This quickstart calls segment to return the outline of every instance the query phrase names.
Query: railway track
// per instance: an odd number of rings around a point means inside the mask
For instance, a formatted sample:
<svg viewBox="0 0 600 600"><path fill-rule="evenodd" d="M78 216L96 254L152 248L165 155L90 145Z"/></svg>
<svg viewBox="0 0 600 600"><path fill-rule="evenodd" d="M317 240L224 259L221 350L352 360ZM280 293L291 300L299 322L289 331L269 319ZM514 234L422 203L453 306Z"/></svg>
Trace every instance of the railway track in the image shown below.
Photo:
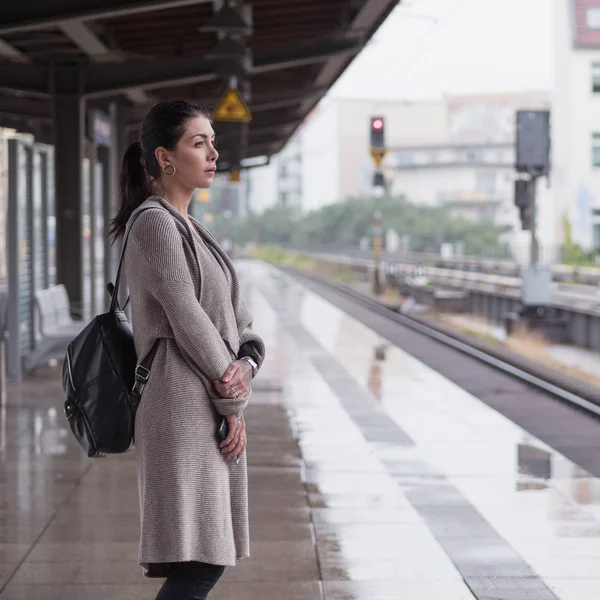
<svg viewBox="0 0 600 600"><path fill-rule="evenodd" d="M433 283L440 286L469 290L479 290L486 291L520 299L522 291L522 279L518 277L437 267L426 265L420 267L420 272ZM551 289L553 304L558 307L567 309L576 308L587 311L600 311L600 287L591 285L553 281ZM311 253L314 258L321 261L354 265L358 265L365 268L373 268L375 261L371 258L365 258L315 253ZM382 269L390 274L411 275L415 269L415 265L382 260Z"/></svg>
<svg viewBox="0 0 600 600"><path fill-rule="evenodd" d="M496 347L492 344L483 340L473 339L465 334L458 333L445 326L424 318L402 314L376 300L340 283L312 274L288 268L282 270L314 288L325 288L351 301L362 308L432 340L434 340L498 371L550 395L561 402L596 418L600 417L600 388L561 373L500 347Z"/></svg>

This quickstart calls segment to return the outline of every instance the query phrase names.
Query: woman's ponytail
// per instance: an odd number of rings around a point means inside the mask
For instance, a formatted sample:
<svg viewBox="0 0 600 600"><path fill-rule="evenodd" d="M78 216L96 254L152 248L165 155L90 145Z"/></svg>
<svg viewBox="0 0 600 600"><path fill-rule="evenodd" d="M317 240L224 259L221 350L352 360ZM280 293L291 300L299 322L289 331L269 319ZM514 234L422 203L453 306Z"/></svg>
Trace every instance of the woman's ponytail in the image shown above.
<svg viewBox="0 0 600 600"><path fill-rule="evenodd" d="M155 155L156 148L163 147L173 151L185 132L187 124L191 119L201 116L210 119L210 113L196 105L183 101L163 101L153 106L141 124L139 142L132 143L126 150L122 161L120 177L120 207L116 217L112 220L110 234L113 242L124 235L127 224L133 212L150 196L155 192L153 183L161 180L162 172Z"/></svg>
<svg viewBox="0 0 600 600"><path fill-rule="evenodd" d="M139 142L134 142L127 149L124 154L121 166L120 179L120 207L116 216L112 221L110 232L113 242L124 235L128 221L132 214L152 193L151 180L144 166L141 146Z"/></svg>

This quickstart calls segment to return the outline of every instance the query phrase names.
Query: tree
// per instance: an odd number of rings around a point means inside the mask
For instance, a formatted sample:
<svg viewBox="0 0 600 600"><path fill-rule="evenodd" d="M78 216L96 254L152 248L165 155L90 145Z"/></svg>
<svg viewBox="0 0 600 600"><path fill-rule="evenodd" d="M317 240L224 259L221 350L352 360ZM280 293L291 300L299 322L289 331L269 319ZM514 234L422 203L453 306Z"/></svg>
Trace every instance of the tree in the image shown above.
<svg viewBox="0 0 600 600"><path fill-rule="evenodd" d="M307 246L319 244L346 245L356 245L366 236L372 238L375 208L382 213L382 226L384 230L393 229L401 236L410 236L411 243L410 250L420 252L439 252L442 242L462 243L467 253L471 254L500 256L504 251L498 240L500 230L491 223L476 223L451 217L444 208L411 204L403 197L385 197L374 201L370 198L354 197L342 202L328 205L304 215L298 215L295 210L283 205L276 206L259 215L250 215L243 219L237 219L227 224L222 218L216 219L212 230L218 237L227 226L237 244L243 244L253 241L286 245Z"/></svg>

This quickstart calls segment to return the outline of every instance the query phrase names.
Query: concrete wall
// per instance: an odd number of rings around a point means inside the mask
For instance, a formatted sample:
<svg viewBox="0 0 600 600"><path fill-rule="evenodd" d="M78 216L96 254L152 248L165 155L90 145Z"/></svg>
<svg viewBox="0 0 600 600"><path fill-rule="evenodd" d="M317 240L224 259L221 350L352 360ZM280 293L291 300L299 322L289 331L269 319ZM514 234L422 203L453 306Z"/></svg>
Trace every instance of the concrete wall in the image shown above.
<svg viewBox="0 0 600 600"><path fill-rule="evenodd" d="M393 194L403 194L410 202L427 205L438 205L443 199L469 192L474 192L478 189L477 184L476 170L472 167L415 168L408 170L396 171L392 182L391 180Z"/></svg>
<svg viewBox="0 0 600 600"><path fill-rule="evenodd" d="M264 210L273 206L277 203L277 192L278 188L277 181L277 159L275 156L269 165L248 170L247 173L249 189L248 190L248 206L250 210L256 213L262 213Z"/></svg>
<svg viewBox="0 0 600 600"><path fill-rule="evenodd" d="M338 201L340 197L340 179L344 177L341 171L341 150L339 144L339 129L342 125L339 118L337 103L325 98L308 117L300 132L302 146L301 150L302 158L302 199L301 208L304 213L320 208L325 205Z"/></svg>

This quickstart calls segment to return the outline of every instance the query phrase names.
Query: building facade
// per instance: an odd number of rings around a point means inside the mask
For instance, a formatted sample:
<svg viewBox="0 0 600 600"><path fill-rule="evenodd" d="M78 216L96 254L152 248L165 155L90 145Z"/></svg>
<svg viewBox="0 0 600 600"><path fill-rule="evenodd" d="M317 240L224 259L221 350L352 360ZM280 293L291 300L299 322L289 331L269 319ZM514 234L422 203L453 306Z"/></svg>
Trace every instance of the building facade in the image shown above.
<svg viewBox="0 0 600 600"><path fill-rule="evenodd" d="M514 146L508 143L448 143L429 145L402 146L391 148L386 170L391 181L393 193L406 196L414 203L445 207L454 216L476 221L488 221L510 228L517 225L517 216L512 200L514 161Z"/></svg>
<svg viewBox="0 0 600 600"><path fill-rule="evenodd" d="M276 181L277 192L273 201L297 207L304 213L352 196L367 196L373 193L372 184L375 167L369 153L369 125L371 116L384 117L387 155L382 166L391 192L419 204L445 207L454 215L476 221L489 221L503 228L504 241L514 247L525 248L529 236L521 231L518 212L514 204L515 114L518 109L549 109L551 100L548 92L530 92L517 94L447 96L443 102L404 102L326 99L318 105L285 149L268 168ZM538 193L540 235L542 244L549 245L553 226L551 206L546 185L539 185ZM257 171L254 177L266 179L266 175Z"/></svg>
<svg viewBox="0 0 600 600"><path fill-rule="evenodd" d="M558 243L564 241L563 218L568 217L571 224L574 241L586 248L600 245L600 0L555 0L555 81L552 111L552 172L551 176L554 211L554 235Z"/></svg>

